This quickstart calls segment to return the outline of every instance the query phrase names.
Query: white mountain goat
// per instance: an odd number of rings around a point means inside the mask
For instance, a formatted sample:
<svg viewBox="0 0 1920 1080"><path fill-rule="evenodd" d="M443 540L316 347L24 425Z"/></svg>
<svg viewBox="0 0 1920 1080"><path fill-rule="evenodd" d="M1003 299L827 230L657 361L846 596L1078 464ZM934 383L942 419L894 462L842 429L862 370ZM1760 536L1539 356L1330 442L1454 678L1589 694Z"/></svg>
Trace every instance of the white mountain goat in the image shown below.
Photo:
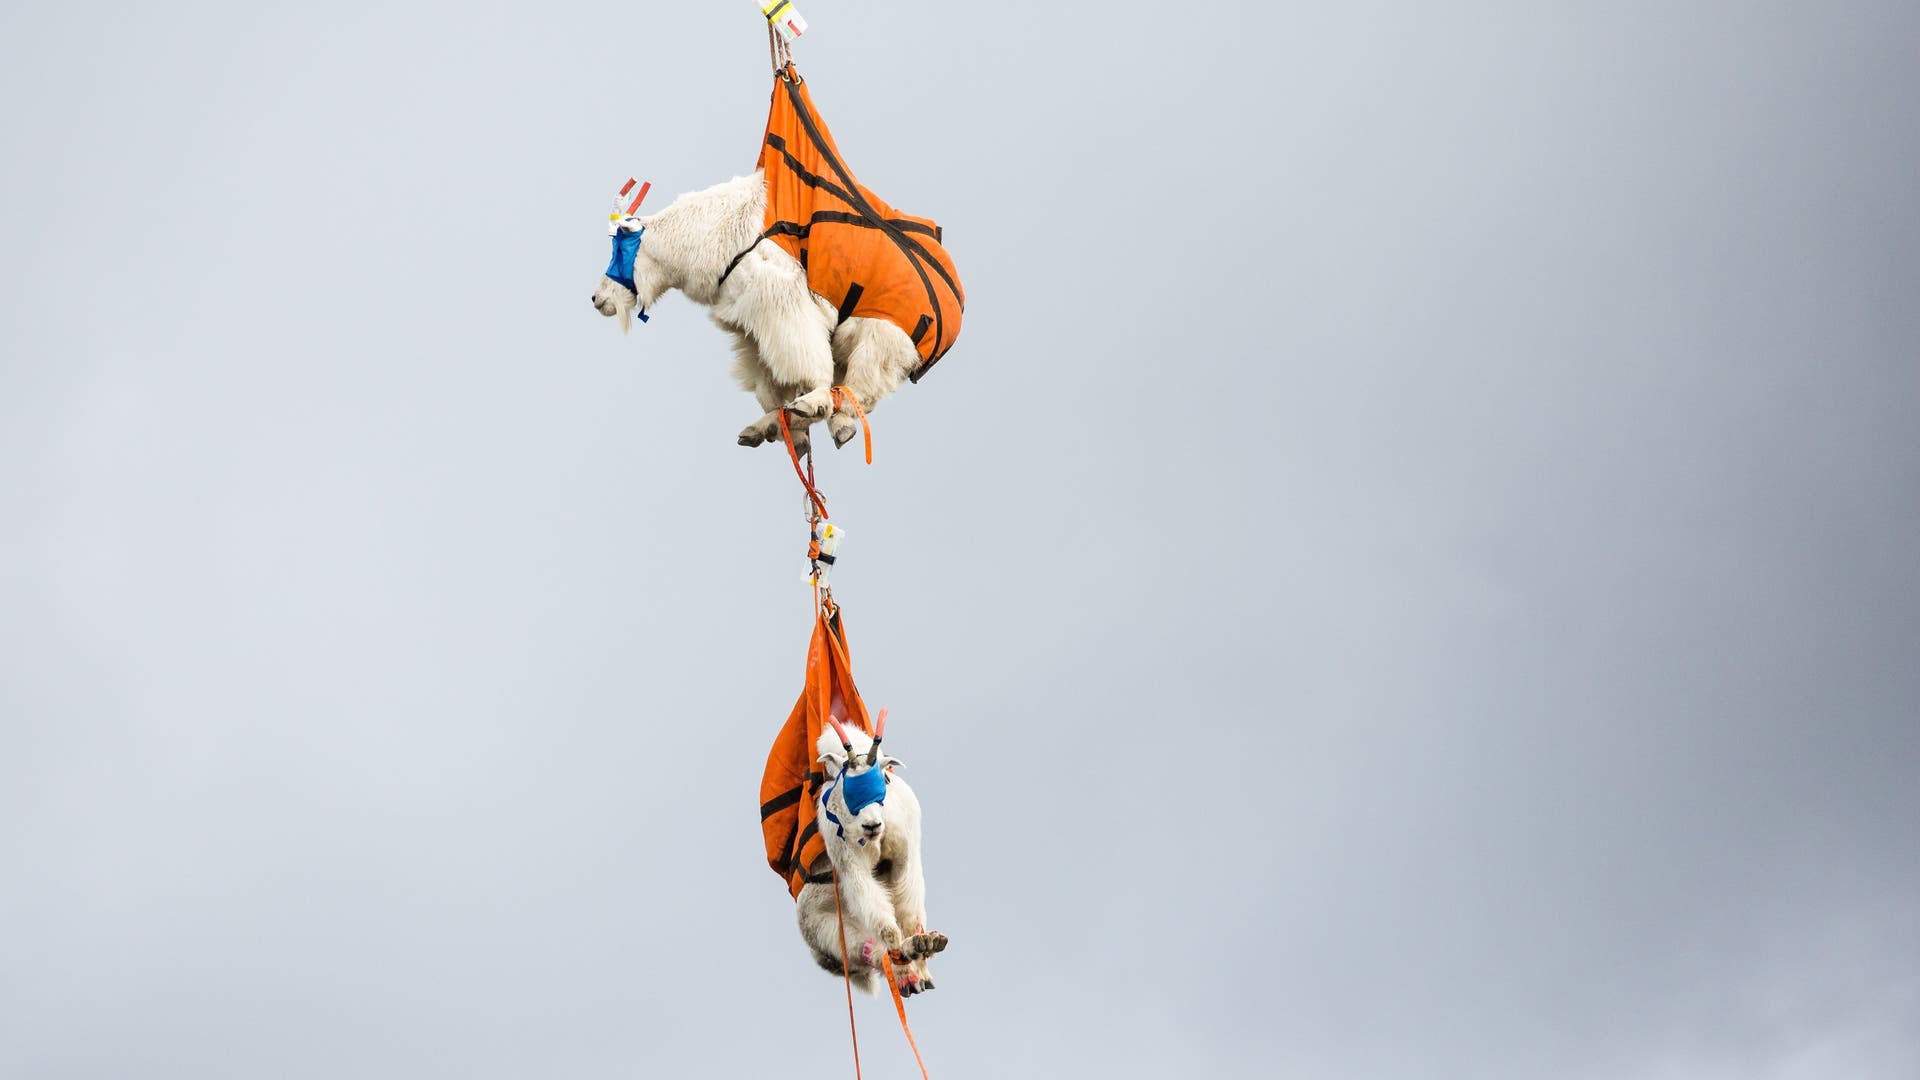
<svg viewBox="0 0 1920 1080"><path fill-rule="evenodd" d="M748 447L780 439L778 409L787 408L796 450L806 452L811 424L825 418L837 447L859 432L858 415L851 400L836 406L830 388L844 384L858 399L859 410L870 412L922 363L915 343L898 325L881 318L850 317L841 323L836 307L810 290L805 267L775 243L761 241L768 194L762 172L682 195L656 214L617 221L615 238L632 240L631 286L604 274L591 299L601 314L618 318L623 333L671 288L710 309L710 318L734 338L733 374L741 387L755 396L764 415L741 431L737 442ZM625 248L618 244L610 276L625 270Z"/></svg>
<svg viewBox="0 0 1920 1080"><path fill-rule="evenodd" d="M833 730L822 734L817 746L828 780L816 802L817 821L832 872L818 865L797 897L798 920L802 935L820 966L835 975L842 974L842 925L851 980L870 993L880 984L882 953L893 951L901 994L910 995L935 988L927 973L927 958L947 947L947 936L926 930L925 893L920 840L921 808L910 786L889 771L903 763L879 751L886 715L882 709L873 740L830 719ZM836 876L839 890L838 915L834 889Z"/></svg>

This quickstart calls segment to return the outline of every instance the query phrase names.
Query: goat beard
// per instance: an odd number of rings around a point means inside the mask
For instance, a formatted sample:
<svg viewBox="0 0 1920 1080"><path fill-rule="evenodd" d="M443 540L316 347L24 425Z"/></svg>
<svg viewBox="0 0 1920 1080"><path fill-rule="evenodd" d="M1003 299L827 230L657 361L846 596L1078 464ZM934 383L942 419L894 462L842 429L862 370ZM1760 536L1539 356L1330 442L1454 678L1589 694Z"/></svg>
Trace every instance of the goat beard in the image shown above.
<svg viewBox="0 0 1920 1080"><path fill-rule="evenodd" d="M633 291L618 283L608 279L606 283L609 297L612 302L623 335L629 334L634 312L637 306L637 296Z"/></svg>

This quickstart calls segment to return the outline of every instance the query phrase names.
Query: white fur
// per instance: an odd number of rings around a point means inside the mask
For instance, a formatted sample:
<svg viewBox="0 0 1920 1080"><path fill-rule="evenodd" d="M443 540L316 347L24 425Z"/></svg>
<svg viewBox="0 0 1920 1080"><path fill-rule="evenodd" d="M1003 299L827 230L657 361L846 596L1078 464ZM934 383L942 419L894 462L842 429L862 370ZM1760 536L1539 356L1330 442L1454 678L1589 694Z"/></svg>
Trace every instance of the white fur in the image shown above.
<svg viewBox="0 0 1920 1080"><path fill-rule="evenodd" d="M840 784L833 787L825 807L815 798L817 821L840 891L837 918L833 883L803 885L797 906L800 931L822 968L840 974L841 928L844 924L849 976L870 993L879 982L881 950L900 950L909 960L895 968L904 995L934 988L927 971L927 957L946 947L945 935L927 932L920 835L921 807L905 780L889 771L884 802L864 807L858 815L849 814ZM854 776L873 768L888 770L903 764L882 751L875 766L865 764L871 740L856 728L847 728L855 756L849 760L832 729L824 732L818 744L819 758L830 780L844 770ZM838 827L826 818L827 807L841 820Z"/></svg>
<svg viewBox="0 0 1920 1080"><path fill-rule="evenodd" d="M603 276L592 299L601 314L618 317L623 331L629 330L634 309L648 310L673 288L709 309L711 320L734 337L733 376L757 400L763 415L740 432L738 442L749 446L779 439L777 410L787 408L797 450L807 448L811 423L827 418L835 445L843 445L859 431L852 402L833 409L830 387L847 385L864 411L872 411L918 366L921 358L908 335L887 319L851 318L836 327L837 308L809 289L804 268L774 242L756 242L763 227L767 189L759 171L704 190L685 194L657 213L640 219L645 228L634 266L632 292ZM718 281L732 259L751 247L722 285Z"/></svg>

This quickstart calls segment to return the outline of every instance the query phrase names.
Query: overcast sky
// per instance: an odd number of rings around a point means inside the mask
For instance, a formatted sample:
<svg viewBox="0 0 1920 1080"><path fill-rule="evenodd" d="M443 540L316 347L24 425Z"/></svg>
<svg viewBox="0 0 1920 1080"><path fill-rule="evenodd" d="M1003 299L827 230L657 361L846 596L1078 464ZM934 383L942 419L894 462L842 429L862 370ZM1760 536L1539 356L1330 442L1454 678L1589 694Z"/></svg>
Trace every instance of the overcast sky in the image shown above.
<svg viewBox="0 0 1920 1080"><path fill-rule="evenodd" d="M1035 4L808 1L798 64L855 171L888 201L942 222L970 301L958 347L875 413L875 465L826 454L822 483L848 536L837 576L859 678L924 802L931 921L954 940L911 1016L934 1077L1911 1080L1920 1062L1920 8L1909 1ZM752 4L27 4L0 43L0 1075L31 1080L848 1076L843 990L812 965L761 851L755 806L765 750L799 690L809 625L800 496L782 455L733 445L758 408L728 380L725 337L678 296L626 338L590 308L611 191L630 172L654 183L653 205L752 168L771 84ZM913 1070L887 1002L857 1003L869 1077Z"/></svg>

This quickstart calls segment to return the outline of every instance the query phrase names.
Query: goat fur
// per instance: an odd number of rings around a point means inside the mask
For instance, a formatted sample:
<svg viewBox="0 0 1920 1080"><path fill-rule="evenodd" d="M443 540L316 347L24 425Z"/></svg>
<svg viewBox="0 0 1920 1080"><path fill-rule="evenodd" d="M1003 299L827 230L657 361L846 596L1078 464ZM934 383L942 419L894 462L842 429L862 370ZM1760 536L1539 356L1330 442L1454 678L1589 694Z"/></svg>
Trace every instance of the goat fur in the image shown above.
<svg viewBox="0 0 1920 1080"><path fill-rule="evenodd" d="M758 403L764 415L739 432L738 443L749 446L780 440L777 410L787 408L797 450L808 448L810 424L825 418L837 447L859 432L858 418L851 401L834 408L831 387L848 386L862 411L872 412L922 361L908 334L886 319L854 317L838 324L836 307L809 289L804 266L774 243L759 243L768 196L762 171L681 196L654 215L639 218L645 228L632 273L633 291L603 275L592 299L597 310L619 320L623 333L630 329L633 311L651 309L666 292L676 289L708 310L713 322L733 337L733 377ZM742 251L748 251L729 275L726 266Z"/></svg>
<svg viewBox="0 0 1920 1080"><path fill-rule="evenodd" d="M945 935L927 932L920 828L922 807L903 778L888 771L885 801L864 807L857 816L848 812L841 784L835 784L824 806L816 796L815 811L826 854L838 881L840 914L837 919L833 882L804 884L796 901L800 931L820 966L834 975L842 974L841 925L844 921L849 977L867 993L876 990L881 976L880 952L897 949L908 961L895 967L903 995L933 989L926 958L947 946ZM855 752L850 760L832 729L823 733L816 747L830 780L846 769L852 774L863 773L871 739L854 727L846 730ZM882 752L874 768L886 770L903 764ZM828 867L819 864L811 872L823 874ZM841 824L828 821L828 808Z"/></svg>

